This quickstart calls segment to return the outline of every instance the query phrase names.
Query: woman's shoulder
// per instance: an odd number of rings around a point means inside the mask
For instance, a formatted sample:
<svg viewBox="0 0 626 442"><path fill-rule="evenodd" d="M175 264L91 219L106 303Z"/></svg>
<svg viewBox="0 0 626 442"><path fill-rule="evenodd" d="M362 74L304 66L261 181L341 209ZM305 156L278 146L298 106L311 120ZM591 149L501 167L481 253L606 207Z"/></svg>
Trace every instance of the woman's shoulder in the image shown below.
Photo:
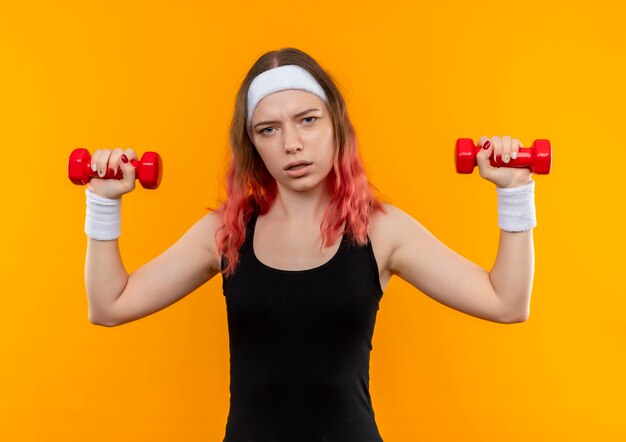
<svg viewBox="0 0 626 442"><path fill-rule="evenodd" d="M377 210L371 215L368 235L375 250L378 249L380 255L385 257L390 255L394 250L400 236L398 231L401 227L403 219L408 215L396 206L387 202L381 202L382 210Z"/></svg>
<svg viewBox="0 0 626 442"><path fill-rule="evenodd" d="M223 224L221 213L215 210L211 210L211 211L201 216L197 221L199 223L207 230L211 233L215 234L218 228L222 226Z"/></svg>
<svg viewBox="0 0 626 442"><path fill-rule="evenodd" d="M217 257L217 249L216 234L217 230L223 226L222 214L214 210L204 214L200 219L199 218L192 229L196 232L195 239L197 240L197 244L208 251L208 255L210 258L210 267L219 271L221 270L221 264Z"/></svg>
<svg viewBox="0 0 626 442"><path fill-rule="evenodd" d="M420 228L421 224L411 215L397 206L387 202L381 203L383 210L379 210L372 214L368 233L373 242L376 241L392 251L404 242L407 233Z"/></svg>
<svg viewBox="0 0 626 442"><path fill-rule="evenodd" d="M396 252L409 238L417 233L421 234L427 232L418 221L407 212L392 204L386 202L382 204L383 211L377 211L372 215L369 230L369 236L373 250L380 268L381 275L388 278L391 272L392 262Z"/></svg>
<svg viewBox="0 0 626 442"><path fill-rule="evenodd" d="M404 219L409 215L391 203L385 202L381 202L381 210L377 210L371 215L369 227L368 231L368 235L375 258L379 268L379 273L381 280L382 287L385 287L391 276L390 266L392 257L395 251L401 242L402 235L400 230Z"/></svg>
<svg viewBox="0 0 626 442"><path fill-rule="evenodd" d="M408 213L396 206L388 202L381 202L382 210L378 210L372 214L370 222L370 228L377 230L388 231L395 228L401 227L402 224L413 218Z"/></svg>

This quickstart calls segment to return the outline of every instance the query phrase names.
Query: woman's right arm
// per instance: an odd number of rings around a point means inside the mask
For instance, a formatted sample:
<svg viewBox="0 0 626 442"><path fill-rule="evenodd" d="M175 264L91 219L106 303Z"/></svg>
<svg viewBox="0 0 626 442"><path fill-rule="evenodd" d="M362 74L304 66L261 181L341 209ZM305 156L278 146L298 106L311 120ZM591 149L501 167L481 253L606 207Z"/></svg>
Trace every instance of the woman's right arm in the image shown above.
<svg viewBox="0 0 626 442"><path fill-rule="evenodd" d="M106 326L117 326L150 315L178 301L208 281L220 271L220 264L216 256L214 234L221 224L221 220L218 214L211 212L200 219L174 244L158 256L129 275L123 265L117 240L101 241L89 238L88 243L85 270L85 278L89 309L89 321L95 324Z"/></svg>
<svg viewBox="0 0 626 442"><path fill-rule="evenodd" d="M109 239L119 237L119 213L109 201L103 200L110 214L105 219L98 212L98 203L89 196L92 206L88 205L86 224L88 239L85 267L85 281L88 300L88 318L91 323L106 326L120 325L149 315L171 305L196 289L221 271L219 260L216 255L215 233L221 225L221 217L215 212L208 213L188 229L181 238L158 256L129 275L123 265L117 239ZM91 159L93 170L121 169L124 177L120 180L92 178L89 183L89 192L102 198L118 199L135 189L135 171L129 160L138 158L132 149L105 150L96 150ZM106 229L104 235L98 228Z"/></svg>

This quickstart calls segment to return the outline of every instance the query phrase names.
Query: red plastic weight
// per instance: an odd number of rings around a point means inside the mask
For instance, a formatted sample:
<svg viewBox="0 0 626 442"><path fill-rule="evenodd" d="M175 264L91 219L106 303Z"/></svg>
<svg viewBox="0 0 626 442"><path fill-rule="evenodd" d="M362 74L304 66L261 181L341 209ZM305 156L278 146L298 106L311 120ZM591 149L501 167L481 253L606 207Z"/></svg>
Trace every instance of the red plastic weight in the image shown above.
<svg viewBox="0 0 626 442"><path fill-rule="evenodd" d="M550 141L545 139L536 139L529 148L519 148L517 159L511 159L508 163L504 163L501 157L494 159L493 153L489 158L491 166L496 167L530 168L533 173L540 174L549 174L551 167L551 148ZM471 174L477 165L476 156L481 149L475 145L472 139L466 138L459 138L456 143L455 161L457 173L467 174Z"/></svg>
<svg viewBox="0 0 626 442"><path fill-rule="evenodd" d="M87 149L81 148L74 149L69 157L68 170L68 175L71 182L78 185L82 185L87 184L92 177L107 179L123 179L121 168L116 171L112 175L108 167L105 175L101 177L91 169L90 164L91 156ZM159 187L162 179L162 161L160 155L155 152L145 152L139 161L132 159L129 163L134 166L136 170L136 178L145 189L155 189Z"/></svg>

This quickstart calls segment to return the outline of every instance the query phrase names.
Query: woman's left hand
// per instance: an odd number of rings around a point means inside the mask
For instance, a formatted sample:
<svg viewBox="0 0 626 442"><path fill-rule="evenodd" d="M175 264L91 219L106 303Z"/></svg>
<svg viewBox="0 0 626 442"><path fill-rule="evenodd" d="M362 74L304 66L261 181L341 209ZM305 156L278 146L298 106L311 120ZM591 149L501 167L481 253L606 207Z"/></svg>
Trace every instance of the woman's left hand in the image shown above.
<svg viewBox="0 0 626 442"><path fill-rule="evenodd" d="M490 138L485 136L481 137L478 142L478 147L481 148L477 155L477 165L479 169L480 176L494 183L497 187L504 188L509 188L518 187L529 183L531 179L531 172L529 168L520 168L506 167L506 163L510 162L511 159L516 159L520 147L523 147L518 139L505 135L501 139L498 135ZM488 158L493 154L496 161L501 158L503 163L502 167L492 167ZM487 149L483 148L489 143Z"/></svg>

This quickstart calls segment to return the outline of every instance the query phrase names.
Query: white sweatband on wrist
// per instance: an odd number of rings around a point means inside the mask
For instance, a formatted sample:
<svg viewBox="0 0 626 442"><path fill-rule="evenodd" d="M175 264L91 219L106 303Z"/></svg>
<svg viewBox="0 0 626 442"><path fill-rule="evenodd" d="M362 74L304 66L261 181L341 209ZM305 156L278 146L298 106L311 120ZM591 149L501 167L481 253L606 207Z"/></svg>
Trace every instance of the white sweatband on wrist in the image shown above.
<svg viewBox="0 0 626 442"><path fill-rule="evenodd" d="M529 183L525 185L513 188L502 188L496 187L498 199L498 222L500 229L510 232L520 232L527 231L537 226L534 197L535 182L531 179Z"/></svg>
<svg viewBox="0 0 626 442"><path fill-rule="evenodd" d="M247 127L250 134L251 130L251 122L253 113L259 102L268 95L283 90L294 89L306 91L315 95L328 104L328 99L322 87L309 71L297 65L284 65L279 67L273 68L265 71L256 76L252 81L249 86L247 94Z"/></svg>
<svg viewBox="0 0 626 442"><path fill-rule="evenodd" d="M111 199L102 197L92 192L87 187L85 191L86 197L86 218L84 231L88 237L97 240L113 240L119 238L121 231L121 198L117 199Z"/></svg>

